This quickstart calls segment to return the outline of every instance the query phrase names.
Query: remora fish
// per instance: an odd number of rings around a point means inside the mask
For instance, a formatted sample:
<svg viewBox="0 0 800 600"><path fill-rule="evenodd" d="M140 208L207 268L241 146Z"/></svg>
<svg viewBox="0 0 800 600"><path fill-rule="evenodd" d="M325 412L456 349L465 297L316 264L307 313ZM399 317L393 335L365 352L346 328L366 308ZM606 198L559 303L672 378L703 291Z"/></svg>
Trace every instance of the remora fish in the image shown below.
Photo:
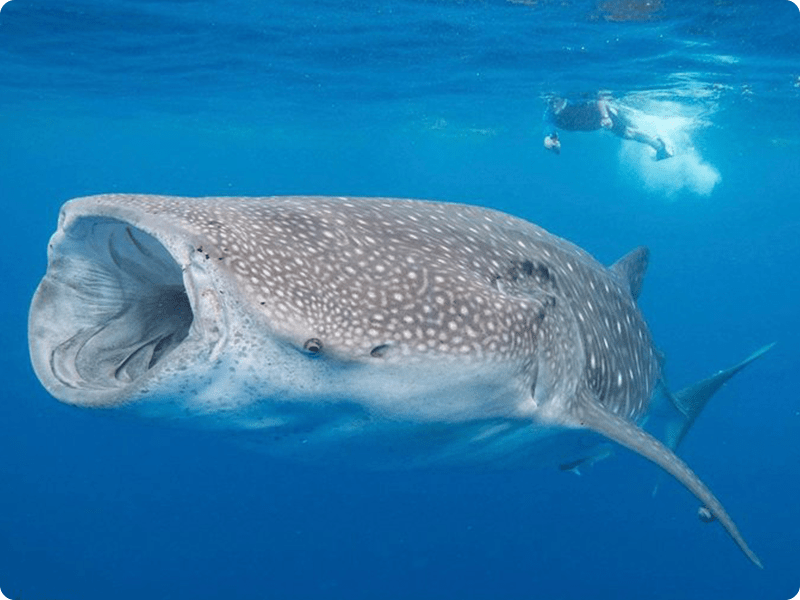
<svg viewBox="0 0 800 600"><path fill-rule="evenodd" d="M481 207L397 199L312 197L236 198L190 198L138 195L102 195L66 202L49 246L49 267L33 298L29 319L30 352L36 373L49 392L64 402L87 407L119 407L136 413L216 427L260 432L267 443L296 454L384 457L411 463L442 461L526 462L547 455L552 440L570 430L597 432L656 463L689 488L754 564L761 565L714 494L670 448L675 448L712 394L735 370L671 396L681 416L668 428L667 446L641 428L662 380L660 359L636 302L647 264L648 250L639 247L608 269L574 245L524 220ZM585 451L561 458L568 469L593 456Z"/></svg>

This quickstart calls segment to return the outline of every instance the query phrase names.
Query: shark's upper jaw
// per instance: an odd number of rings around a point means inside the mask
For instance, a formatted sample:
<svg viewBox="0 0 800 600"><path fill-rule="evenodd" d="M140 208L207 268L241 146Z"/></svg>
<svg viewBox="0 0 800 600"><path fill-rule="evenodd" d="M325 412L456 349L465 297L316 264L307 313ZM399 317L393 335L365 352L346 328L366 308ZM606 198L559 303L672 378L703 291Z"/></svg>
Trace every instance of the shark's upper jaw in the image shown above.
<svg viewBox="0 0 800 600"><path fill-rule="evenodd" d="M50 241L48 270L33 299L29 319L32 361L37 374L51 393L66 402L89 406L116 405L144 386L149 377L174 356L175 350L182 345L191 346L195 352L208 348L219 336L220 327L214 326L217 310L203 310L204 301L199 296L193 270L185 269L157 238L126 221L104 216L87 214L62 217L61 226Z"/></svg>

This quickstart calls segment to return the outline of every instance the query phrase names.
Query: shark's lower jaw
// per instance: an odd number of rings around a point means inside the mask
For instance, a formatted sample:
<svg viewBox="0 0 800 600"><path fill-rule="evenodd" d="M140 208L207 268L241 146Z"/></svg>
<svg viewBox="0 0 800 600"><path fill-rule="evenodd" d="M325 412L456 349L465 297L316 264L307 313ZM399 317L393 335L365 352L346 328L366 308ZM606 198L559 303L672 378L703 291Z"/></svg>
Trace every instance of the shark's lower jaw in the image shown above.
<svg viewBox="0 0 800 600"><path fill-rule="evenodd" d="M84 405L103 405L116 403L124 387L135 387L191 334L194 315L180 265L156 238L124 221L100 216L83 216L68 223L51 240L49 269L35 294L29 317L32 361L37 374L53 394L67 402Z"/></svg>

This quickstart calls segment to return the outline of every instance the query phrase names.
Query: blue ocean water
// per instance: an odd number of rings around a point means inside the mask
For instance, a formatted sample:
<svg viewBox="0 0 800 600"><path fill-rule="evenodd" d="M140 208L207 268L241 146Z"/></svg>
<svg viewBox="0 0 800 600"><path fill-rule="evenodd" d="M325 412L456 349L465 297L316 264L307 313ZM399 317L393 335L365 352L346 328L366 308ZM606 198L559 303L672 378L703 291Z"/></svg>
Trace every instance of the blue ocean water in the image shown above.
<svg viewBox="0 0 800 600"><path fill-rule="evenodd" d="M800 404L796 390L800 240L800 11L788 0L698 3L681 0L342 1L235 0L13 0L0 10L0 258L3 276L0 339L0 588L11 600L341 598L790 599L800 587L800 448ZM484 468L373 472L290 463L241 448L223 436L171 428L63 406L44 392L29 366L26 333L27 306L46 265L46 250L62 201L81 195L116 191L192 195L348 194L427 198L487 205L528 219L581 245L607 264L641 243L651 247L652 259L641 303L676 388L736 362L766 342L779 342L773 352L733 380L706 409L682 448L682 455L718 494L765 565L763 572L748 564L719 526L699 523L694 499L670 480L652 497L656 468L622 449L577 477L555 469L499 471ZM671 141L677 156L655 163L646 148L602 132L564 133L559 157L542 149L541 120L547 94L590 96L605 89Z"/></svg>

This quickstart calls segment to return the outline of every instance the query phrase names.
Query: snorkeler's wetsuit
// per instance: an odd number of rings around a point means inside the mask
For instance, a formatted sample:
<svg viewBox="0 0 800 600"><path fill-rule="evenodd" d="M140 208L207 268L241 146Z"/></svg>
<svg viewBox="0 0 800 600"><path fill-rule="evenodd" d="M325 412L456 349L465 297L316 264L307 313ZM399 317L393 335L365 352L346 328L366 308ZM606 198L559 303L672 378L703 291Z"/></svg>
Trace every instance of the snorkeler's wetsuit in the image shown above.
<svg viewBox="0 0 800 600"><path fill-rule="evenodd" d="M596 100L582 100L574 101L568 99L562 108L555 110L550 106L546 109L544 117L545 125L545 135L552 135L556 128L568 131L593 131L601 129L602 117ZM615 107L609 106L609 116L612 122L611 132L623 138L630 121Z"/></svg>

